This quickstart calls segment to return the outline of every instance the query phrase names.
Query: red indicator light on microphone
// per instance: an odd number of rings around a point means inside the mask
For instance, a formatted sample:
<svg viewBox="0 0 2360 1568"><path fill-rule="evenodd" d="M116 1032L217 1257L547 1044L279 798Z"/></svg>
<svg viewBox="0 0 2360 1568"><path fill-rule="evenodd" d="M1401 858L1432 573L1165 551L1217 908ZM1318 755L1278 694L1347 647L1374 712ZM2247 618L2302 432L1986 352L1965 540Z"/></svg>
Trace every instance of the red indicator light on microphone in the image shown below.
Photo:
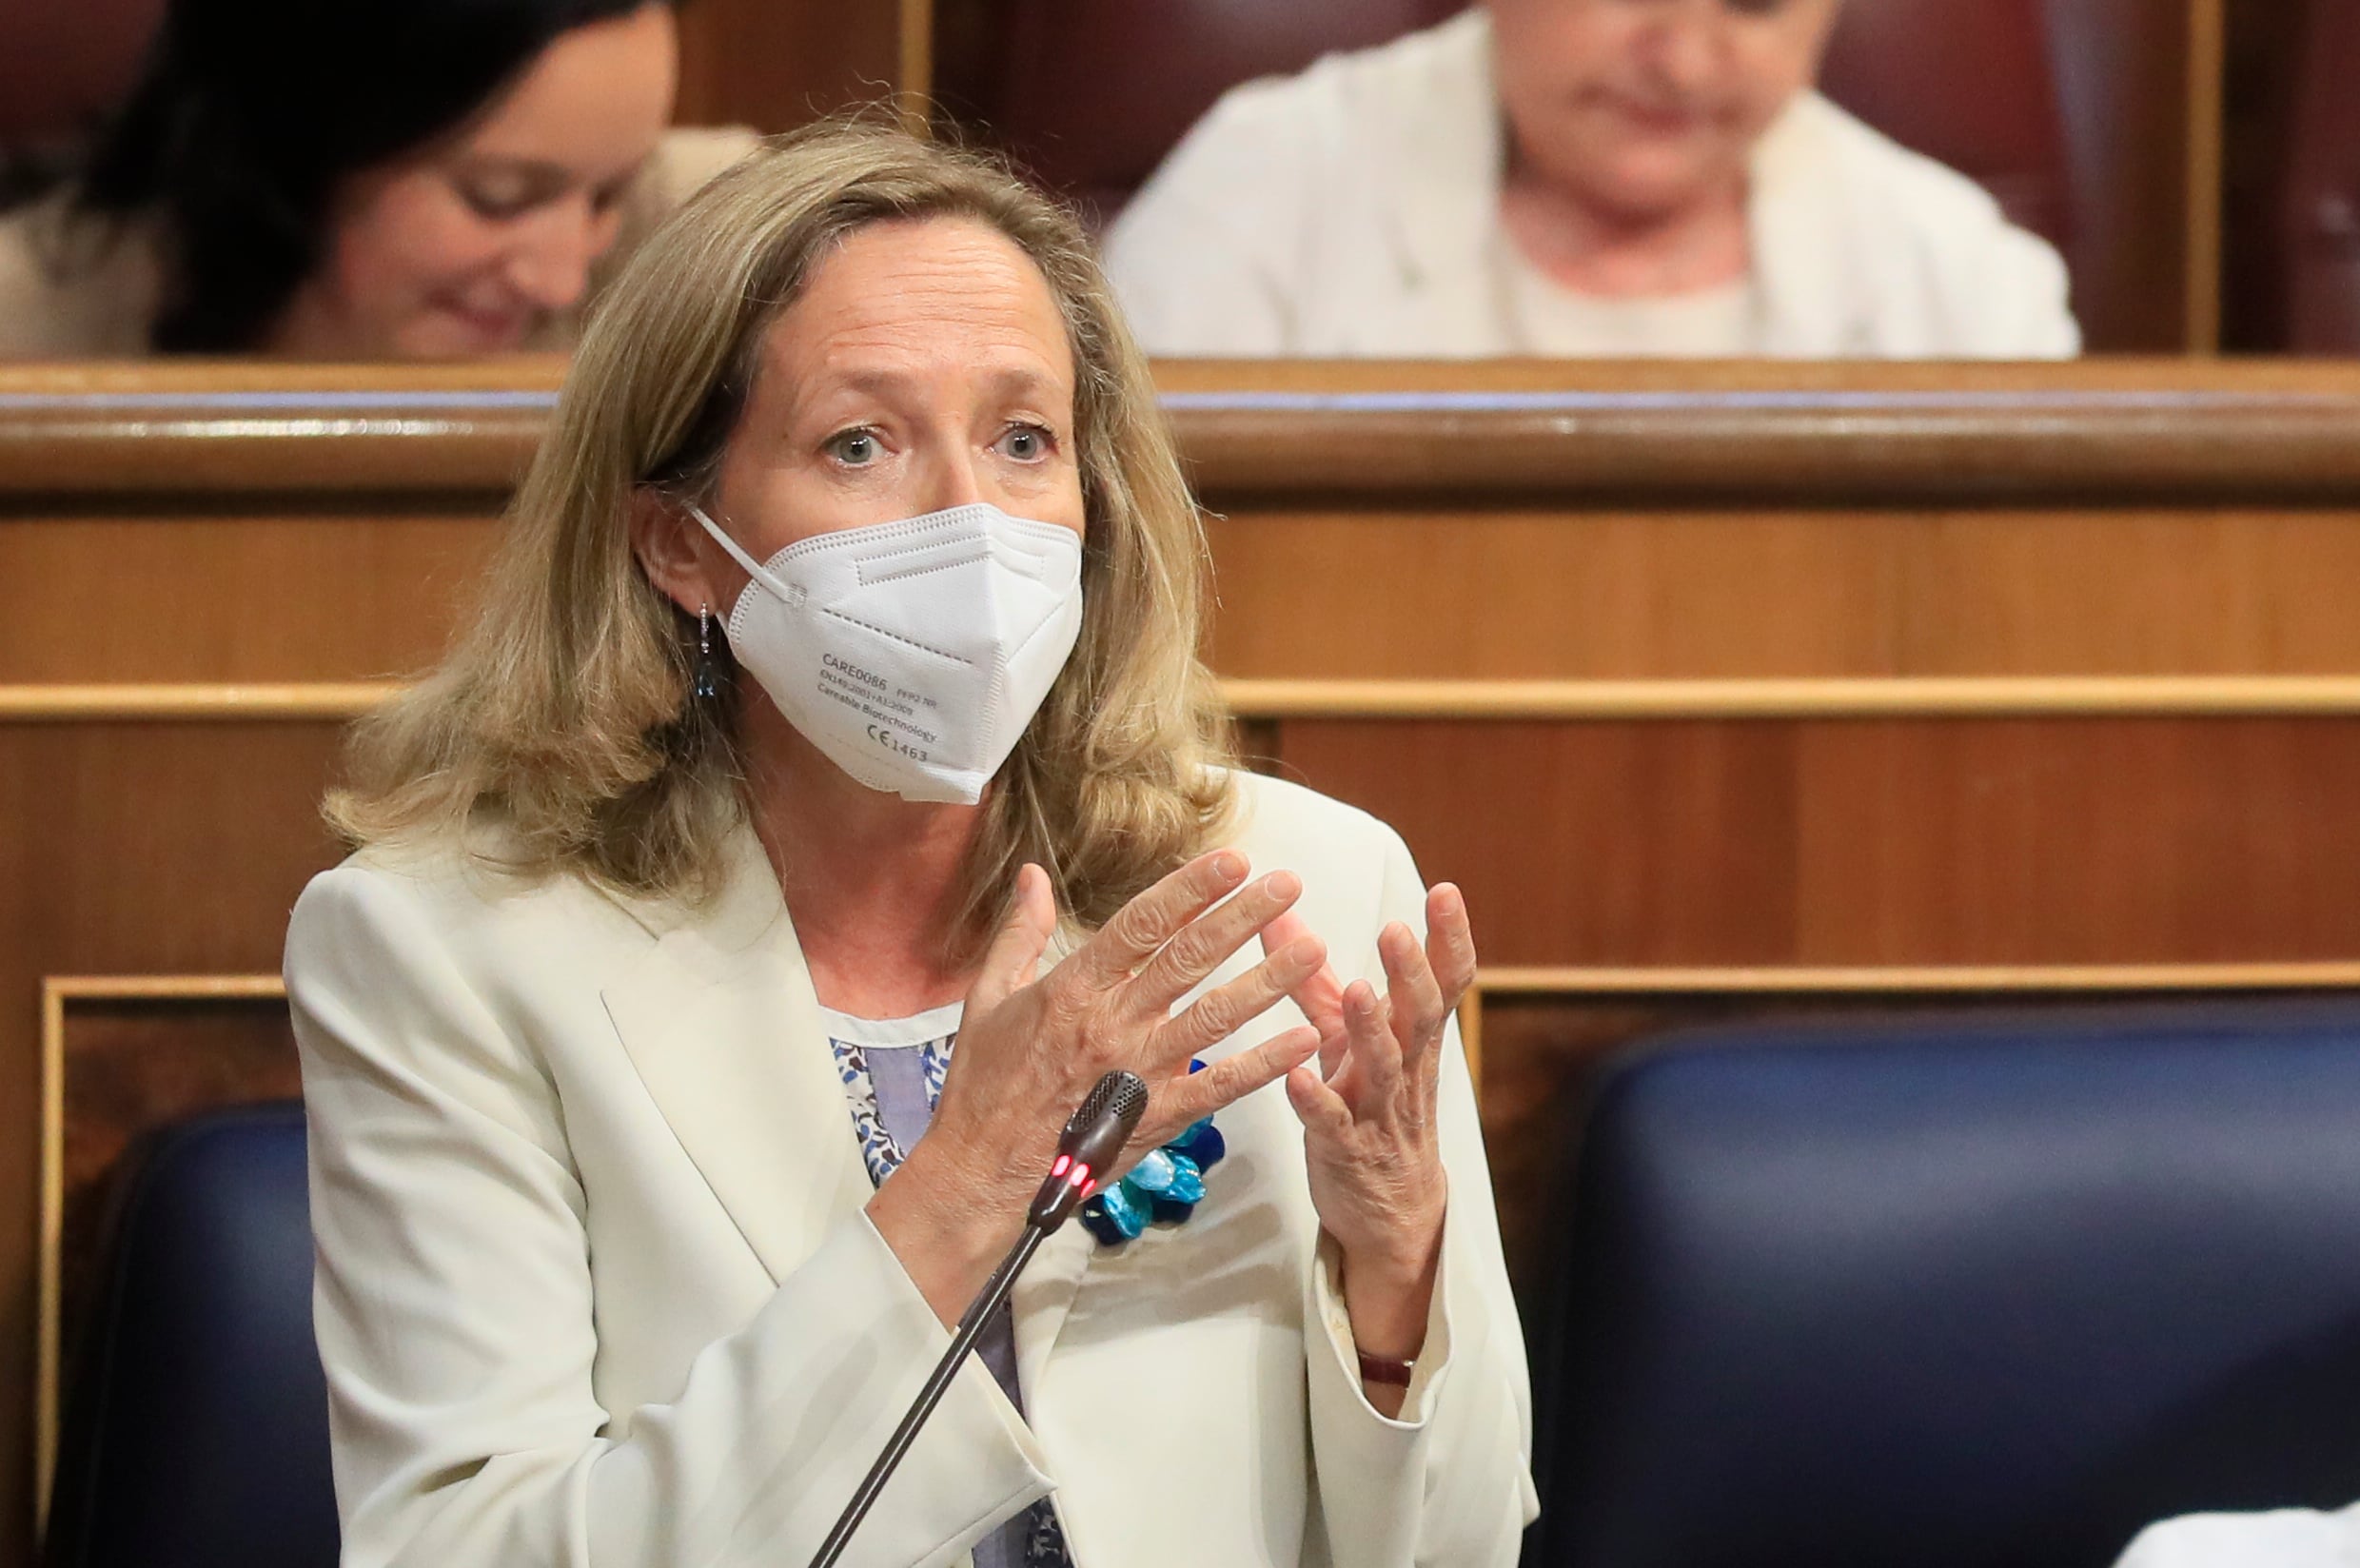
<svg viewBox="0 0 2360 1568"><path fill-rule="evenodd" d="M1070 1156L1061 1152L1057 1155L1050 1174L1052 1179L1064 1175L1072 1162Z"/></svg>
<svg viewBox="0 0 2360 1568"><path fill-rule="evenodd" d="M1072 1186L1086 1190L1090 1185L1090 1167L1085 1162L1073 1165L1069 1180Z"/></svg>

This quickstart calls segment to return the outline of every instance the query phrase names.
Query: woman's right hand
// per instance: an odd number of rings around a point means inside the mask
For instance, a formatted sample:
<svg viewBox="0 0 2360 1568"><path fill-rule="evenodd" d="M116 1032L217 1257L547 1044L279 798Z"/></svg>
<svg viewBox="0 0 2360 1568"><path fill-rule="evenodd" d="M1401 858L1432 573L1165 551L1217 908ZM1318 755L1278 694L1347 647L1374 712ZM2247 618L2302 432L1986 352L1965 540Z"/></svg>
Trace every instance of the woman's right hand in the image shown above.
<svg viewBox="0 0 2360 1568"><path fill-rule="evenodd" d="M1174 1004L1296 903L1301 879L1285 871L1248 883L1247 858L1232 849L1202 854L1135 897L1045 977L1037 970L1056 924L1047 875L1035 865L1022 868L1010 916L993 941L967 1003L952 1065L928 1130L869 1205L870 1216L943 1322L954 1323L1014 1236L1046 1171L1064 1121L1106 1071L1128 1068L1149 1084L1150 1101L1125 1163L1243 1096L1281 1078L1319 1050L1318 1030L1302 1025L1190 1073L1190 1064L1281 1000L1318 970L1327 954L1317 936L1301 934L1175 1015Z"/></svg>

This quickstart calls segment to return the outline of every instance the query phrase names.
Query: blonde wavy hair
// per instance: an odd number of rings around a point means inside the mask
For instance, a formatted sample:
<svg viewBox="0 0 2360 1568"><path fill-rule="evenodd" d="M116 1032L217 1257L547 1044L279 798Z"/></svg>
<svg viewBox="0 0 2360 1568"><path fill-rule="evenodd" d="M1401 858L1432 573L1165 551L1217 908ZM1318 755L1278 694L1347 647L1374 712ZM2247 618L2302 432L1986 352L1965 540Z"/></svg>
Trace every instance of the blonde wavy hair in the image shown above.
<svg viewBox="0 0 2360 1568"><path fill-rule="evenodd" d="M1206 543L1149 375L1078 223L989 160L871 124L835 123L777 140L721 176L674 214L631 258L595 311L560 393L553 423L516 496L472 625L437 671L359 726L327 817L352 846L456 833L478 858L528 877L571 871L632 894L702 901L722 882L725 841L748 816L734 674L718 701L691 697L697 624L649 581L634 555L626 519L642 491L708 503L725 445L744 405L767 330L843 237L874 223L948 215L989 223L1035 261L1062 312L1076 367L1075 431L1085 504L1084 619L1075 652L991 789L943 942L954 959L979 952L1028 859L1048 870L1065 919L1089 929L1215 837L1232 803L1227 718L1198 651Z"/></svg>

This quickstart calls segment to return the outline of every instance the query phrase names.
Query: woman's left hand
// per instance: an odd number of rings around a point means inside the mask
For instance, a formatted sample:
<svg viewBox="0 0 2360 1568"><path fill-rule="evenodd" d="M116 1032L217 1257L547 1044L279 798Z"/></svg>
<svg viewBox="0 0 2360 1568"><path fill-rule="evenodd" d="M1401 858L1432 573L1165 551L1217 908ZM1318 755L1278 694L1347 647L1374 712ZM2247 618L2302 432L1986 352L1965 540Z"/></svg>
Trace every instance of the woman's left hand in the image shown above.
<svg viewBox="0 0 2360 1568"><path fill-rule="evenodd" d="M1383 996L1365 979L1345 988L1325 965L1292 993L1297 1005L1322 1036L1320 1066L1297 1068L1288 1077L1288 1099L1305 1127L1310 1193L1323 1228L1342 1249L1344 1295L1358 1349L1372 1356L1410 1360L1422 1347L1446 1206L1446 1181L1437 1135L1439 1063L1446 1024L1475 976L1475 952L1463 897L1454 886L1438 883L1426 897L1427 940L1422 949L1409 926L1396 921L1381 932L1378 945L1388 986ZM1266 929L1263 941L1275 951L1307 930L1291 911Z"/></svg>

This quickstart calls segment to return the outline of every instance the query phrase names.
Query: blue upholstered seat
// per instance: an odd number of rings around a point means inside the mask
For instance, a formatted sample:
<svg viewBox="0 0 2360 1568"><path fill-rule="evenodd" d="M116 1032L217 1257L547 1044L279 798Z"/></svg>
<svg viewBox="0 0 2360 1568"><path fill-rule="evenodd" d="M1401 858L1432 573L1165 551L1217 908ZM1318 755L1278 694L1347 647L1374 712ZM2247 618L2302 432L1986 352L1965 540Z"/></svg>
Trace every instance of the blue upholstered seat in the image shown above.
<svg viewBox="0 0 2360 1568"><path fill-rule="evenodd" d="M324 1386L310 1324L311 1253L302 1107L286 1102L208 1114L158 1134L120 1198L108 1261L71 1384L46 1553L49 1568L334 1568L339 1539L330 1475Z"/></svg>
<svg viewBox="0 0 2360 1568"><path fill-rule="evenodd" d="M1896 1568L2102 1566L2149 1518L2199 1509L2360 1500L2360 1004L2325 1002L1958 1014L1717 1030L1672 1037L1611 1071L1594 1102L1577 1164L1577 1196L1554 1239L1553 1313L1534 1324L1544 1511L1525 1560L1568 1568Z"/></svg>

